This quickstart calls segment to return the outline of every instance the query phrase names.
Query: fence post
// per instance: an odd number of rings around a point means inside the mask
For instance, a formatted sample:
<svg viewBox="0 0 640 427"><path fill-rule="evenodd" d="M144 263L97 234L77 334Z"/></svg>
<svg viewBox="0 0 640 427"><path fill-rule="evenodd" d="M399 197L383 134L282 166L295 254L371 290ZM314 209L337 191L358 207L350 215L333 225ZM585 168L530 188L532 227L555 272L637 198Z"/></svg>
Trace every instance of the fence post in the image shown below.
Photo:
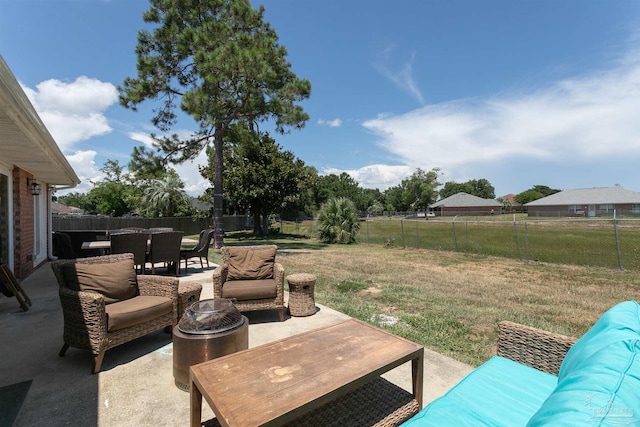
<svg viewBox="0 0 640 427"><path fill-rule="evenodd" d="M401 233L402 237L403 249L406 248L405 240L404 229L404 220L402 219L400 220L401 224Z"/></svg>
<svg viewBox="0 0 640 427"><path fill-rule="evenodd" d="M513 215L513 219L514 231L516 239L517 248L518 254L518 259L522 261L522 257L520 248L518 232L517 231L516 215L514 213Z"/></svg>
<svg viewBox="0 0 640 427"><path fill-rule="evenodd" d="M457 253L458 249L458 246L456 230L455 224L456 222L457 214L453 219L452 223L454 239L455 250Z"/></svg>
<svg viewBox="0 0 640 427"><path fill-rule="evenodd" d="M416 246L419 250L420 246L419 229L418 223L420 222L416 219L415 223L416 225Z"/></svg>
<svg viewBox="0 0 640 427"><path fill-rule="evenodd" d="M524 222L525 230L525 262L528 263L529 259L529 255L528 236L528 225L527 221Z"/></svg>
<svg viewBox="0 0 640 427"><path fill-rule="evenodd" d="M367 245L371 244L370 243L369 238L369 216L368 214L365 221L366 227L366 237Z"/></svg>
<svg viewBox="0 0 640 427"><path fill-rule="evenodd" d="M617 253L619 266L620 272L621 270L622 272L623 268L621 257L620 245L618 231L617 226L617 222L616 209L614 209L614 222L613 220L615 236Z"/></svg>
<svg viewBox="0 0 640 427"><path fill-rule="evenodd" d="M468 232L468 220L465 220L465 252L468 252L469 245Z"/></svg>

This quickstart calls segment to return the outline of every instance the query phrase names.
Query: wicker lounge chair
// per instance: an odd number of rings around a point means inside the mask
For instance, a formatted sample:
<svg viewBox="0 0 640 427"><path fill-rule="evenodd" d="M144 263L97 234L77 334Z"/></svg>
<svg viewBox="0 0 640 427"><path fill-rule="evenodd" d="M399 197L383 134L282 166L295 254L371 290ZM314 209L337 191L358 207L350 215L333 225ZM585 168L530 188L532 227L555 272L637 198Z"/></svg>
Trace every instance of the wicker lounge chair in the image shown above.
<svg viewBox="0 0 640 427"><path fill-rule="evenodd" d="M59 295L62 307L64 320L63 345L59 355L63 357L69 347L74 347L89 350L93 353L93 373L99 372L105 352L114 347L166 327L175 325L177 320L178 286L179 282L177 278L169 277L140 275L136 277L133 268L133 254L128 253L53 262L52 267L59 285ZM91 269L95 269L96 277L118 278L110 282L118 282L121 275L127 274L126 268L130 268L137 285L126 299L117 299L112 292L99 293L95 287L105 285L92 283L93 291L86 282L92 280ZM114 264L113 271L109 270L108 264ZM131 280L130 272L126 280Z"/></svg>
<svg viewBox="0 0 640 427"><path fill-rule="evenodd" d="M224 263L213 271L213 284L214 298L235 298L237 308L241 311L275 309L279 311L280 320L284 321L284 267L279 263L275 262L275 256L277 248L275 245L259 246L222 247L221 251Z"/></svg>

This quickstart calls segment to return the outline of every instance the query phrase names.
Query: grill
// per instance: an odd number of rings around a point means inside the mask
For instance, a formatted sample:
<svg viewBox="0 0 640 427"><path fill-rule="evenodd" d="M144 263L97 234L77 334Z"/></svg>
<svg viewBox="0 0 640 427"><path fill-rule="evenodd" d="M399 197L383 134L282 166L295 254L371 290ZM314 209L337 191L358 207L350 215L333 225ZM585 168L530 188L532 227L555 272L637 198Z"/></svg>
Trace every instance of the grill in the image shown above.
<svg viewBox="0 0 640 427"><path fill-rule="evenodd" d="M231 300L219 298L214 298L197 302L188 307L177 325L173 330L173 372L176 386L184 391L190 391L189 374L189 367L203 362L248 348L248 319L240 313Z"/></svg>

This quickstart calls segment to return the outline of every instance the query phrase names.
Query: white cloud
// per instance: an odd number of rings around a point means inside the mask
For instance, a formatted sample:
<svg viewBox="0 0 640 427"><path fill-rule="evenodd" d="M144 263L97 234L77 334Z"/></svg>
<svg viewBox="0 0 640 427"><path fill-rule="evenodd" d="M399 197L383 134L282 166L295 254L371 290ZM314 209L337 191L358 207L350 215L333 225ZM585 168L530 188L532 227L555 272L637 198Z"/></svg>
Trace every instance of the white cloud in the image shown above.
<svg viewBox="0 0 640 427"><path fill-rule="evenodd" d="M378 189L382 191L390 187L396 186L404 179L411 175L414 171L410 166L402 165L395 166L380 164L375 164L356 169L344 170L333 168L327 168L323 169L322 174L326 175L331 174L339 175L344 172L350 175L361 187L365 188Z"/></svg>
<svg viewBox="0 0 640 427"><path fill-rule="evenodd" d="M203 178L200 174L198 166L205 166L208 162L205 151L203 150L196 159L177 165L171 165L178 173L180 177L185 184L185 191L191 196L200 196L205 190L211 186L209 181Z"/></svg>
<svg viewBox="0 0 640 427"><path fill-rule="evenodd" d="M153 143L154 141L150 134L142 132L131 132L127 135L133 140L142 143L145 147L149 148L153 148Z"/></svg>
<svg viewBox="0 0 640 427"><path fill-rule="evenodd" d="M23 86L24 90L34 107L63 152L71 149L75 143L86 140L92 137L106 134L113 131L103 113L108 107L117 102L118 97L116 87L110 83L82 76L70 83L54 79L44 81L37 85L37 91Z"/></svg>
<svg viewBox="0 0 640 427"><path fill-rule="evenodd" d="M335 127L340 127L342 124L342 120L338 118L331 120L319 119L317 123L320 125L324 126Z"/></svg>
<svg viewBox="0 0 640 427"><path fill-rule="evenodd" d="M73 189L60 191L58 195L60 195L72 192L87 193L93 188L91 181L95 182L103 179L103 174L96 165L95 160L96 152L91 150L86 151L78 151L71 155L67 155L66 157L72 167L82 182Z"/></svg>
<svg viewBox="0 0 640 427"><path fill-rule="evenodd" d="M535 159L549 164L564 165L580 161L600 161L606 159L640 158L640 60L626 60L606 71L567 79L537 90L522 94L504 94L485 99L466 99L448 103L434 104L399 115L383 115L364 122L363 126L378 136L378 144L401 162L415 168L430 169L434 167L469 175L470 169L481 170L480 165L494 164Z"/></svg>
<svg viewBox="0 0 640 427"><path fill-rule="evenodd" d="M396 49L394 45L390 45L379 53L374 63L374 67L380 74L394 83L398 87L418 100L420 104L424 104L424 99L421 92L416 83L413 76L413 65L415 58L415 53L410 54L409 59L401 61L394 57ZM399 69L396 64L400 64Z"/></svg>

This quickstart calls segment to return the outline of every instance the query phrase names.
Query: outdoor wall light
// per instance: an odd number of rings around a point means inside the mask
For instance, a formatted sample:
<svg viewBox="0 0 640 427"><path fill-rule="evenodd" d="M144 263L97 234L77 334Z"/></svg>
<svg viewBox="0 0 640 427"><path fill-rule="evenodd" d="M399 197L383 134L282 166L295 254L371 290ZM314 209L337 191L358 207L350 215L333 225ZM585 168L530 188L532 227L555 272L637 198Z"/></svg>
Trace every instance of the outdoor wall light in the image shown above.
<svg viewBox="0 0 640 427"><path fill-rule="evenodd" d="M27 178L27 185L30 190L31 194L35 196L40 194L41 190L41 185L37 183L35 179L33 179Z"/></svg>

